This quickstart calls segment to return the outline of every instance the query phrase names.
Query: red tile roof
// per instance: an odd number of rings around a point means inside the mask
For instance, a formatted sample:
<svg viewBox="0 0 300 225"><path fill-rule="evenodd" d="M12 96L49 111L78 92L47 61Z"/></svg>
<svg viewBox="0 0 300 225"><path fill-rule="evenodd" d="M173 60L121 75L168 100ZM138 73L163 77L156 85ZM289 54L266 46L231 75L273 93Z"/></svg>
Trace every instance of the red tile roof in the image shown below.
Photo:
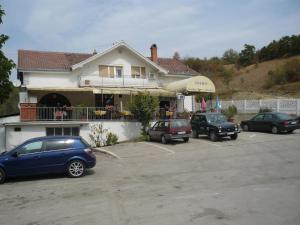
<svg viewBox="0 0 300 225"><path fill-rule="evenodd" d="M72 65L76 64L92 56L94 54L77 53L55 52L40 51L24 50L18 50L18 69L21 70L28 70L28 71L32 70L49 71L70 71ZM180 61L175 59L169 58L158 58L157 64L170 72L168 73L171 74L194 75L199 74L190 68Z"/></svg>
<svg viewBox="0 0 300 225"><path fill-rule="evenodd" d="M75 53L55 52L38 51L24 50L18 50L18 69L26 70L30 70L57 71L71 71L71 66L84 60L92 56L92 54Z"/></svg>

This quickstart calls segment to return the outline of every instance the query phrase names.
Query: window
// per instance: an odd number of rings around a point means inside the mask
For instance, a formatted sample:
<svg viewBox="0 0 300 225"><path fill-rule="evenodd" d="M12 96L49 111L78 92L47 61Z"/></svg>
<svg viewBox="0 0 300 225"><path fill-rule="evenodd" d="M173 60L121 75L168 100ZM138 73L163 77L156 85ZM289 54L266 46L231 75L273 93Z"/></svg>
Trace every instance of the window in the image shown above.
<svg viewBox="0 0 300 225"><path fill-rule="evenodd" d="M115 67L116 69L116 76L119 78L121 78L123 73L123 68L118 66L119 67Z"/></svg>
<svg viewBox="0 0 300 225"><path fill-rule="evenodd" d="M46 136L79 136L79 127L49 127L47 128L46 129Z"/></svg>
<svg viewBox="0 0 300 225"><path fill-rule="evenodd" d="M108 77L112 78L116 77L121 78L123 74L123 67L121 66L100 65L99 68L99 75L102 77Z"/></svg>
<svg viewBox="0 0 300 225"><path fill-rule="evenodd" d="M264 119L264 120L269 121L274 119L273 115L271 114L265 114Z"/></svg>
<svg viewBox="0 0 300 225"><path fill-rule="evenodd" d="M50 140L45 142L45 151L52 151L59 150L68 149L73 147L74 140L70 139L68 140Z"/></svg>
<svg viewBox="0 0 300 225"><path fill-rule="evenodd" d="M16 132L21 132L21 128L19 127L15 127L14 130Z"/></svg>
<svg viewBox="0 0 300 225"><path fill-rule="evenodd" d="M263 120L264 114L260 114L256 116L252 119L255 121L259 121Z"/></svg>
<svg viewBox="0 0 300 225"><path fill-rule="evenodd" d="M133 66L131 66L131 74L132 78L142 78L144 79L146 74L146 70L145 67Z"/></svg>
<svg viewBox="0 0 300 225"><path fill-rule="evenodd" d="M152 73L149 74L149 79L152 80L156 79L155 78L155 75Z"/></svg>
<svg viewBox="0 0 300 225"><path fill-rule="evenodd" d="M42 151L42 147L43 143L42 141L37 141L35 142L34 142L27 144L24 146L22 148L19 152L19 154L27 154L40 152Z"/></svg>

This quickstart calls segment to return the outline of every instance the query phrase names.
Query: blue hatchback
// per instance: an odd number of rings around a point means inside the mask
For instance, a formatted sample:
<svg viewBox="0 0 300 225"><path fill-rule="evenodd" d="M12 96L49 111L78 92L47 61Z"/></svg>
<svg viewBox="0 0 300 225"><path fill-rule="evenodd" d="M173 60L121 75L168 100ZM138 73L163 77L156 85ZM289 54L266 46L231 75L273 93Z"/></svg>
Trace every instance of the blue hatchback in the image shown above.
<svg viewBox="0 0 300 225"><path fill-rule="evenodd" d="M27 141L8 152L3 152L0 156L0 183L4 182L6 177L27 176L39 174L59 173L66 172L71 177L80 177L84 175L86 168L91 168L95 166L96 162L96 158L91 148L81 137L61 136L54 136L52 137L43 137L31 139Z"/></svg>

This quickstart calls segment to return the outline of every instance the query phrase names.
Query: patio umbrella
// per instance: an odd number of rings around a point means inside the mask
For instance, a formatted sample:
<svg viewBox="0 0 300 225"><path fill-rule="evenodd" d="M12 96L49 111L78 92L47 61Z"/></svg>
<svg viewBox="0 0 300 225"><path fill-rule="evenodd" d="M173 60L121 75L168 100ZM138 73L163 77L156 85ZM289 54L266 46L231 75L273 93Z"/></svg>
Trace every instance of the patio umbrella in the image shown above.
<svg viewBox="0 0 300 225"><path fill-rule="evenodd" d="M221 107L219 99L219 98L217 95L216 102L216 111L219 112Z"/></svg>
<svg viewBox="0 0 300 225"><path fill-rule="evenodd" d="M201 106L202 112L205 112L206 110L206 103L203 97L202 98Z"/></svg>

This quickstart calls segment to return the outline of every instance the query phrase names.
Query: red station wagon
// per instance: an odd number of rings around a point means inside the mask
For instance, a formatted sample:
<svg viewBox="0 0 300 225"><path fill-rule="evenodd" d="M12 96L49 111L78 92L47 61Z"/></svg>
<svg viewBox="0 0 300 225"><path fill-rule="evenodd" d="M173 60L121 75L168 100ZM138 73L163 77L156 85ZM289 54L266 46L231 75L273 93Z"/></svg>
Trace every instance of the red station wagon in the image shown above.
<svg viewBox="0 0 300 225"><path fill-rule="evenodd" d="M150 141L154 140L159 141L160 141L164 144L166 144L170 141L176 139L182 139L185 141L183 142L188 142L192 131L191 126L188 120L184 119L163 119L165 120L160 120L154 124L152 128L148 131Z"/></svg>

